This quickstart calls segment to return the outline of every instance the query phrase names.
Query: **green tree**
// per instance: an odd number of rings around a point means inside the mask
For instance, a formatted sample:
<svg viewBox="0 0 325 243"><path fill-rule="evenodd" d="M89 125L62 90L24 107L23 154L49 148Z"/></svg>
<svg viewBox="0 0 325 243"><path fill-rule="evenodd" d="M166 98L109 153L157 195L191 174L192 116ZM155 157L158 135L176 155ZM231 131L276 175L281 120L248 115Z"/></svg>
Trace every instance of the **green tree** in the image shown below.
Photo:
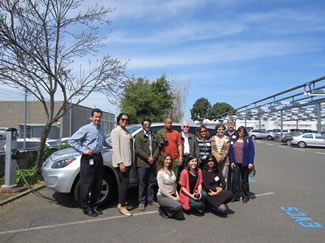
<svg viewBox="0 0 325 243"><path fill-rule="evenodd" d="M199 98L193 105L192 109L190 110L191 112L191 119L194 121L198 121L202 122L205 119L209 119L210 117L210 113L211 105L207 98Z"/></svg>
<svg viewBox="0 0 325 243"><path fill-rule="evenodd" d="M101 92L107 95L108 99L117 98L123 87L125 74L124 72L125 64L107 54L99 56L96 63L90 62L77 73L74 69L76 62L85 61L93 55L98 55L102 47L101 40L105 38L99 34L98 29L110 23L108 17L112 9L96 5L90 6L83 11L81 8L82 0L1 0L0 5L0 82L14 88L26 91L42 103L44 112L47 118L43 131L37 161L38 170L42 164L46 138L50 132L51 126L61 118L69 108L69 104L74 97L74 103L78 104L83 101L93 92ZM58 109L55 105L56 97L62 97L63 101Z"/></svg>
<svg viewBox="0 0 325 243"><path fill-rule="evenodd" d="M173 93L171 91L171 87L169 82L164 75L152 82L143 78L138 78L137 80L131 81L127 84L122 95L120 102L120 107L121 111L129 114L130 118L130 123L140 123L145 118L150 118L154 122L162 122L172 108L174 97Z"/></svg>
<svg viewBox="0 0 325 243"><path fill-rule="evenodd" d="M216 120L217 119L223 114L226 113L226 112L231 114L232 113L236 110L230 105L228 103L222 102L220 103L218 102L214 104L210 111L210 119Z"/></svg>

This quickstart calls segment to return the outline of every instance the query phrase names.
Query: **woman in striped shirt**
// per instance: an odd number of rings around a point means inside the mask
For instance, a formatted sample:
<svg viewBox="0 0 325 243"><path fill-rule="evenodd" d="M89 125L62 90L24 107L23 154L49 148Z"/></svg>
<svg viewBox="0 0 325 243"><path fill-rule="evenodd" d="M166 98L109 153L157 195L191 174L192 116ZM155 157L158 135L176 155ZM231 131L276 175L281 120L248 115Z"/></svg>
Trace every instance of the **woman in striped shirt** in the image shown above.
<svg viewBox="0 0 325 243"><path fill-rule="evenodd" d="M200 168L204 168L206 161L208 155L211 154L211 144L209 139L210 135L208 130L206 126L202 125L201 125L198 130L197 134L197 138L199 146L200 154L201 161Z"/></svg>

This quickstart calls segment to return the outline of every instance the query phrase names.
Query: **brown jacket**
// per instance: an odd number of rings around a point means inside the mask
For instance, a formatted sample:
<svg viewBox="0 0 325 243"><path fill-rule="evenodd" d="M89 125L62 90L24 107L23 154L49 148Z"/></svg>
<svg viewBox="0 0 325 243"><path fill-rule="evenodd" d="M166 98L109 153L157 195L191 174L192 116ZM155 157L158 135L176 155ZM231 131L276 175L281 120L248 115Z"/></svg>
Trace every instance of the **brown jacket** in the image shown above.
<svg viewBox="0 0 325 243"><path fill-rule="evenodd" d="M220 152L218 151L216 142L217 136L215 135L210 139L211 143L211 152L215 157L219 165L220 164L225 163L223 164L228 165L229 165L229 160L228 153L230 145L230 141L228 137L226 136L224 136L224 142L223 144Z"/></svg>

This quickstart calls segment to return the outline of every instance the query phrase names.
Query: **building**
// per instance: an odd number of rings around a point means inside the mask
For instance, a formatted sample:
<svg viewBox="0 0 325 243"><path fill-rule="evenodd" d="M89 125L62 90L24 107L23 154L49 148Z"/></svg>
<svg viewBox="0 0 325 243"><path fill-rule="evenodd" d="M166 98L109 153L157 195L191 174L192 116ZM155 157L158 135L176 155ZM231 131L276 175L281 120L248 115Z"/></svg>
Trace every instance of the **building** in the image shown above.
<svg viewBox="0 0 325 243"><path fill-rule="evenodd" d="M53 125L48 138L57 139L64 137L69 137L82 126L90 122L91 108L79 105L72 104L71 107L59 121ZM24 138L25 116L25 101L0 101L0 109L2 112L2 116L0 116L0 127L13 127L17 129L20 138ZM26 138L40 138L42 133L43 128L46 121L46 116L42 104L37 101L28 101L26 104ZM106 135L108 135L115 125L115 116L114 114L103 111L103 116L102 123ZM62 101L56 101L54 105L56 112L61 105Z"/></svg>

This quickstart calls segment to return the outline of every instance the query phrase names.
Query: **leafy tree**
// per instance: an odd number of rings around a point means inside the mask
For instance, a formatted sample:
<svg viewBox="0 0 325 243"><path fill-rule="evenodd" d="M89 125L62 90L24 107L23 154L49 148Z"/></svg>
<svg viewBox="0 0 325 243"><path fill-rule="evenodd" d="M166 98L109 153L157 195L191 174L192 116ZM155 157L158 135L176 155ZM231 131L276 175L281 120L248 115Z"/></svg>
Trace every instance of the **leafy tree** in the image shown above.
<svg viewBox="0 0 325 243"><path fill-rule="evenodd" d="M125 88L120 101L120 107L121 111L129 114L130 118L130 123L140 123L143 119L148 117L154 122L161 122L168 114L172 107L174 96L171 90L170 84L164 75L152 82L143 78L139 78L133 81L129 81Z"/></svg>
<svg viewBox="0 0 325 243"><path fill-rule="evenodd" d="M94 64L89 61L89 65L78 72L73 71L74 61L84 61L91 55L97 54L101 47L100 41L104 38L97 31L99 27L109 23L108 16L113 10L95 5L84 10L80 9L82 0L2 0L0 4L0 82L11 87L23 90L37 98L43 104L43 111L46 115L47 120L43 130L39 152L37 158L37 166L39 170L42 164L45 142L51 127L69 108L69 104L74 97L74 103L78 104L83 101L93 92L101 92L107 95L109 101L114 102L124 84L124 72L125 64L107 54L102 57ZM58 109L54 108L57 97L61 97L63 101Z"/></svg>
<svg viewBox="0 0 325 243"><path fill-rule="evenodd" d="M214 104L210 111L210 119L216 120L218 118L223 114L227 112L228 113L232 114L235 110L232 106L227 103L223 102L220 103L218 102Z"/></svg>
<svg viewBox="0 0 325 243"><path fill-rule="evenodd" d="M193 105L192 109L190 110L191 112L191 119L194 121L198 121L202 122L205 119L209 119L210 117L210 113L211 105L207 98L199 98Z"/></svg>

